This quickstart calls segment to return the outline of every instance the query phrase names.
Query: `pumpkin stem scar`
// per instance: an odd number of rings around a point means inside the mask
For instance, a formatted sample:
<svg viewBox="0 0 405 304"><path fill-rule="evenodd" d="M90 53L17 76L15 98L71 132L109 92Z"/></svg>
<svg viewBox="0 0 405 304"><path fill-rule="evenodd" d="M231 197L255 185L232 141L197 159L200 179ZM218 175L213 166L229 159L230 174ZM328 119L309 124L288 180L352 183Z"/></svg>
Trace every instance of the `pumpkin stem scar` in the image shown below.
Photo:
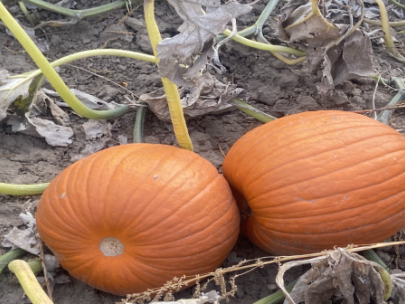
<svg viewBox="0 0 405 304"><path fill-rule="evenodd" d="M107 237L102 240L100 244L100 249L105 256L114 256L122 254L124 251L124 246L120 240L116 238L112 237Z"/></svg>

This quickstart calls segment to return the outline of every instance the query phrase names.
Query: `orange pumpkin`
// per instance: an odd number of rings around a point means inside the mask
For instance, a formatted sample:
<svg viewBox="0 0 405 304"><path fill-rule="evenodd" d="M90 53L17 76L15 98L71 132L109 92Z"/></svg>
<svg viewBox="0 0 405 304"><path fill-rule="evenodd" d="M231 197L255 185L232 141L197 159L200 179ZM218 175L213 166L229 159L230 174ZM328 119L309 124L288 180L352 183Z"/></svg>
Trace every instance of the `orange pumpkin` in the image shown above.
<svg viewBox="0 0 405 304"><path fill-rule="evenodd" d="M165 145L129 144L104 150L78 161L61 172L46 189L39 203L36 215L38 232L43 240L54 253L61 265L74 277L81 280L98 289L119 295L140 292L161 286L176 276L201 274L212 271L222 263L236 242L240 225L239 212L227 182L211 163L190 151Z"/></svg>
<svg viewBox="0 0 405 304"><path fill-rule="evenodd" d="M301 254L320 251L350 244L364 244L382 241L394 234L405 226L405 137L393 129L379 122L357 114L339 111L319 111L303 113L285 117L261 126L249 132L237 141L226 156L223 167L224 176L229 182L247 201L250 208L248 216L242 227L243 231L255 245L272 254L279 255Z"/></svg>

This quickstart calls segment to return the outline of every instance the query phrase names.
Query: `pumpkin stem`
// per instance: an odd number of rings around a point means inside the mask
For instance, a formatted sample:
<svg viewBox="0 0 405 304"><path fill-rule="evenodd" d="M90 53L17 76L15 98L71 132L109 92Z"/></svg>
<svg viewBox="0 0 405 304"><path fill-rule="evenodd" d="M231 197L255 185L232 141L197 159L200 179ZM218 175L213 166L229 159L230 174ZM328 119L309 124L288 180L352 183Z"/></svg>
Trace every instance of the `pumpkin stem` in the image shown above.
<svg viewBox="0 0 405 304"><path fill-rule="evenodd" d="M15 260L9 263L9 267L10 271L14 273L17 277L24 291L33 304L54 304L49 298L41 287L35 276L29 266L28 263L22 260Z"/></svg>

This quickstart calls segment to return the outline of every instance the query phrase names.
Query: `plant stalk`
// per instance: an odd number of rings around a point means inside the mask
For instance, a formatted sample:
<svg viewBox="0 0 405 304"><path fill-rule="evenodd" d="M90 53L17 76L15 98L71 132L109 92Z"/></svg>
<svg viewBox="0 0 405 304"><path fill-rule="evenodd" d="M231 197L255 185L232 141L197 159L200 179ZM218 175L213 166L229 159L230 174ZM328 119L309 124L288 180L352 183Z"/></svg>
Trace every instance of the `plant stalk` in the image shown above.
<svg viewBox="0 0 405 304"><path fill-rule="evenodd" d="M10 271L14 273L17 277L24 291L33 304L54 304L49 298L41 287L35 276L29 266L28 263L22 260L15 260L9 263L9 267Z"/></svg>
<svg viewBox="0 0 405 304"><path fill-rule="evenodd" d="M32 261L28 261L27 263L31 270L34 274L37 274L43 271L42 262L39 260L30 260Z"/></svg>
<svg viewBox="0 0 405 304"><path fill-rule="evenodd" d="M148 107L146 103L141 103L141 104L146 106L141 106L137 109L135 121L134 130L134 137L133 142L136 143L143 143L144 141L144 129L146 114L148 110Z"/></svg>
<svg viewBox="0 0 405 304"><path fill-rule="evenodd" d="M156 61L154 56L149 55L141 53L123 50L115 49L97 49L95 50L83 51L72 54L56 60L49 64L53 67L57 67L70 62L76 60L89 57L104 56L115 56L124 57L141 60L153 63L157 62ZM41 70L36 70L13 76L8 77L11 79L18 78L27 77L26 81L42 73Z"/></svg>
<svg viewBox="0 0 405 304"><path fill-rule="evenodd" d="M384 37L385 42L388 50L396 60L402 63L405 63L405 57L402 56L397 49L394 44L390 29L389 21L387 11L385 5L382 0L375 0L380 10L381 26L385 34Z"/></svg>
<svg viewBox="0 0 405 304"><path fill-rule="evenodd" d="M290 59L285 57L276 51L275 50L279 48L283 48L282 50L286 53L295 49L284 47L276 46L271 44L264 38L262 30L264 24L275 7L278 4L279 0L270 0L267 4L265 8L260 15L256 22L251 26L237 33L237 37L233 38L236 41L240 43L254 48L258 48L263 50L270 51L274 56L288 65L292 65L300 63L305 61L306 57L302 57L297 59ZM227 36L229 36L231 32L227 29L222 35L218 35L216 38L217 41L221 41ZM248 39L242 39L242 38L256 34L258 42ZM303 56L303 51L300 56Z"/></svg>
<svg viewBox="0 0 405 304"><path fill-rule="evenodd" d="M389 1L398 7L405 10L405 5L404 5L400 3L395 0L389 0Z"/></svg>
<svg viewBox="0 0 405 304"><path fill-rule="evenodd" d="M398 91L396 95L392 98L386 106L388 107L397 105L398 103L402 102L405 98L405 84L404 79L398 78L393 78L391 82L392 83L393 83ZM377 120L385 124L388 124L390 116L393 111L393 110L388 109L380 112L381 113L377 116Z"/></svg>
<svg viewBox="0 0 405 304"><path fill-rule="evenodd" d="M123 106L113 110L97 111L91 109L87 107L78 100L69 89L54 69L27 34L7 10L0 1L0 18L24 48L51 84L59 94L63 100L71 106L71 108L79 114L87 118L96 119L109 119L114 118L125 113L129 110L128 106Z"/></svg>
<svg viewBox="0 0 405 304"><path fill-rule="evenodd" d="M126 4L126 0L119 0L109 4L103 5L96 7L83 10L74 10L66 8L50 3L40 0L22 0L22 2L29 3L34 5L40 8L60 14L66 16L79 19L83 19L83 18L96 16L105 13L124 7Z"/></svg>
<svg viewBox="0 0 405 304"><path fill-rule="evenodd" d="M244 45L252 47L258 49L273 52L281 52L291 54L298 56L305 56L305 52L295 49L288 47L262 43L245 38L237 34L236 35L232 37L232 39ZM229 36L232 32L228 29L223 32L224 35Z"/></svg>
<svg viewBox="0 0 405 304"><path fill-rule="evenodd" d="M405 21L398 21L396 22L390 22L388 23L390 27L396 27L405 26ZM381 26L382 26L382 22L380 21L373 20L367 19L365 17L364 22L374 25Z"/></svg>
<svg viewBox="0 0 405 304"><path fill-rule="evenodd" d="M233 98L231 102L230 103L243 112L252 117L264 123L266 123L274 120L277 119L277 118L257 109L250 105L237 98Z"/></svg>
<svg viewBox="0 0 405 304"><path fill-rule="evenodd" d="M180 147L193 151L193 145L189 136L178 91L177 86L167 78L163 77L161 78L166 96L168 104L175 135ZM157 63L160 63L156 49L157 45L162 39L154 17L154 0L144 0L144 16L149 37L155 58Z"/></svg>
<svg viewBox="0 0 405 304"><path fill-rule="evenodd" d="M25 185L21 184L14 184L0 183L0 194L10 195L15 196L36 195L42 194L45 189L49 184L50 183L31 184Z"/></svg>
<svg viewBox="0 0 405 304"><path fill-rule="evenodd" d="M10 262L20 257L26 253L26 251L22 249L19 248L8 251L7 253L6 253L0 256L0 274L1 274L3 270L7 267Z"/></svg>

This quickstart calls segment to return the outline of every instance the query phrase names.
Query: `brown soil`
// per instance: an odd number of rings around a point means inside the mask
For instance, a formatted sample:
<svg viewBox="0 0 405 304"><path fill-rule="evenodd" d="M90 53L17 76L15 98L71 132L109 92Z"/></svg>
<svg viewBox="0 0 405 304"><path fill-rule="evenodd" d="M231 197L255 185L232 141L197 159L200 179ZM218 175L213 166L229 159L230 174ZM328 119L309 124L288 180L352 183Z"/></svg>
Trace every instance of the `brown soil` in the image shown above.
<svg viewBox="0 0 405 304"><path fill-rule="evenodd" d="M336 88L331 98L323 99L318 95L315 86L321 77L309 75L303 65L287 66L268 53L230 42L222 49L221 62L228 70L227 74L219 76L225 81L232 81L245 90L250 104L277 117L304 111L322 109L361 110L370 108L376 84L370 79L344 83ZM17 183L37 183L50 181L63 169L72 163L85 147L86 141L81 125L89 120L71 114L72 126L75 132L73 143L66 147L50 147L44 139L11 132L7 126L0 124L0 182ZM150 54L151 50L145 29L142 25L143 15L142 8L138 8L124 23L117 25L126 12L124 8L100 17L83 20L75 25L58 28L46 27L36 35L47 40L50 49L46 56L52 60L80 51L103 47L144 52ZM234 142L244 134L261 123L237 110L232 110L225 113L187 119L187 124L196 152L210 161L220 170L224 158L221 150L226 153ZM154 64L117 57L98 57L79 60L72 64L92 71L115 82L126 82L129 90L137 96L161 87L161 82ZM98 77L66 64L58 70L68 86L94 95L106 101L126 102L127 92ZM237 278L238 290L230 303L250 304L276 291L275 278L277 267L273 265L257 269ZM93 303L113 303L122 299L94 289L70 277L70 283L56 285L53 292L53 299L56 304ZM0 34L0 67L16 74L35 69L33 62L13 38L1 29ZM28 207L33 213L39 197L15 197L0 195L0 238L14 226L20 227L24 224L17 216ZM145 142L176 145L171 125L158 120L153 114L148 113L145 131ZM0 304L30 303L16 279L9 274L0 276ZM176 28L181 22L167 2L158 2L156 6L156 14L163 37L168 37L176 33ZM128 142L132 141L135 112L131 112L115 120L111 120L112 139L105 143L105 147L117 145L119 141L118 136L127 136ZM236 247L223 266L233 265L243 259L250 259L267 256L246 239L240 237ZM404 75L405 68L389 57L383 45L374 45L376 69L382 73L388 70L392 76ZM404 270L405 264L402 253L396 254L395 247L379 252L392 269L398 266ZM375 93L377 107L382 107L395 95L395 91L380 85ZM251 13L238 20L241 28L252 24L265 6L258 2ZM274 18L269 18L263 32L272 41L277 42ZM395 127L403 129L405 111L397 110L392 119ZM42 20L58 20L62 16L42 10L38 10ZM303 270L299 269L286 275L287 282L296 278ZM88 7L92 1L77 0L77 9ZM180 297L188 298L192 295L193 289L182 291ZM23 23L29 24L19 11L15 16ZM107 4L111 1L96 1L95 5ZM1 248L1 253L7 252L8 248Z"/></svg>

